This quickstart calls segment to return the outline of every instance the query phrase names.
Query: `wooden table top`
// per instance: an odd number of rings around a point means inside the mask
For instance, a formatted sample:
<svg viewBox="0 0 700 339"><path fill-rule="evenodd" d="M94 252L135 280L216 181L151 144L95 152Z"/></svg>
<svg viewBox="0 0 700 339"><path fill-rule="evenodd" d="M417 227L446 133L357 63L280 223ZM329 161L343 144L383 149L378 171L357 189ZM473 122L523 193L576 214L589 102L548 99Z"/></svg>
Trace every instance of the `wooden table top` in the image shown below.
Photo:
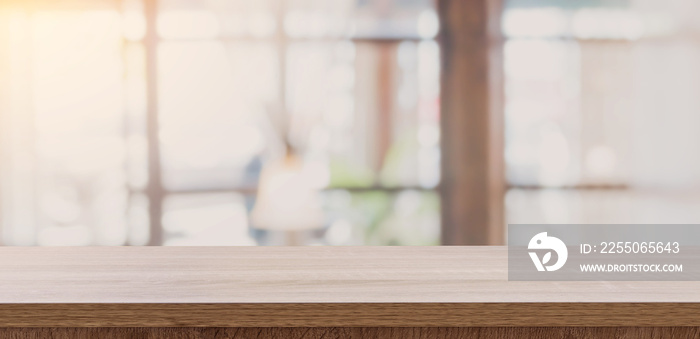
<svg viewBox="0 0 700 339"><path fill-rule="evenodd" d="M507 281L507 249L503 247L126 247L34 248L0 247L0 326L328 326L598 326L621 326L622 322L651 326L700 326L700 282L525 282Z"/></svg>

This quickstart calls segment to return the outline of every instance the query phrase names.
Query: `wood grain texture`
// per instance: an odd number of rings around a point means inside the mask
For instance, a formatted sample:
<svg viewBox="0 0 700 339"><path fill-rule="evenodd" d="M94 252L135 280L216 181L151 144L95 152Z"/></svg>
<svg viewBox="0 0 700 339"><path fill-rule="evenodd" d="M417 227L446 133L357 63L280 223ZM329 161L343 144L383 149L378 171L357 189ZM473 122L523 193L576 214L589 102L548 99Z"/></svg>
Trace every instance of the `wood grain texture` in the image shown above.
<svg viewBox="0 0 700 339"><path fill-rule="evenodd" d="M375 303L371 304L355 303L331 304L264 304L0 304L0 327L236 327L460 327L509 327L554 326L581 327L649 326L700 326L700 304L692 303L463 303Z"/></svg>
<svg viewBox="0 0 700 339"><path fill-rule="evenodd" d="M534 302L700 302L700 282L535 282L507 281L507 249L503 247L451 247L129 247L31 248L9 247L0 248L0 303L338 303L413 302L417 303Z"/></svg>
<svg viewBox="0 0 700 339"><path fill-rule="evenodd" d="M39 339L47 338L60 339L87 338L103 339L116 338L158 339L162 338L173 339L217 338L271 339L329 339L344 338L371 339L390 338L403 339L458 338L462 339L535 338L561 339L570 338L590 339L597 338L626 339L659 338L670 338L681 339L700 338L699 328L691 327L672 328L666 327L657 328L651 327L636 328L632 327L616 328L445 328L433 327L431 328L96 328L39 328L17 329L0 329L0 337L12 339L16 338Z"/></svg>
<svg viewBox="0 0 700 339"><path fill-rule="evenodd" d="M458 326L700 326L700 282L507 282L507 253L504 247L310 247L195 247L7 248L0 248L0 327L149 326L153 327L188 326L255 327L313 326L356 327L386 326Z"/></svg>

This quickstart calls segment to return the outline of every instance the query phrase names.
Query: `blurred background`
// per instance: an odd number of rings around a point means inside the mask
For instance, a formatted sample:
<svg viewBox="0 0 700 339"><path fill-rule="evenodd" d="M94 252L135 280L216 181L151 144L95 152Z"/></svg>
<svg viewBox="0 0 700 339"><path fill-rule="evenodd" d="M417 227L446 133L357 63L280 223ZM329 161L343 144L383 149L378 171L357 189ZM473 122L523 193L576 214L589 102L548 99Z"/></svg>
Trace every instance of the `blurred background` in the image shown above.
<svg viewBox="0 0 700 339"><path fill-rule="evenodd" d="M443 147L446 138L460 137L444 128L446 112L441 112L441 61L451 45L441 45L442 1L424 0L0 0L0 245L432 245L447 244L444 230L462 227L461 222L446 223L444 206L454 196L442 194L445 160L459 157L454 147ZM497 64L501 71L503 145L492 152L504 160L502 190L494 193L504 207L493 209L504 218L493 227L505 229L507 223L700 223L700 20L700 3L695 0L514 0L503 3L492 19L498 23L497 49L503 52Z"/></svg>

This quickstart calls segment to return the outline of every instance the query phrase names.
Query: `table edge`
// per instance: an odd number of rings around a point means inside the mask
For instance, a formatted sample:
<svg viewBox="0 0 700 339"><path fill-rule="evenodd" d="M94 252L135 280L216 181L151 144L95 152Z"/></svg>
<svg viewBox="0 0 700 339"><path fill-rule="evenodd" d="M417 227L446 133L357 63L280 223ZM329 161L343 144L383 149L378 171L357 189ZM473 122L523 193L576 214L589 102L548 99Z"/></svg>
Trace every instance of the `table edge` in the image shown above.
<svg viewBox="0 0 700 339"><path fill-rule="evenodd" d="M578 327L661 326L700 326L700 303L670 303L666 302L646 303L614 302L548 302L544 303L171 303L56 303L0 304L0 327L550 327L555 326Z"/></svg>

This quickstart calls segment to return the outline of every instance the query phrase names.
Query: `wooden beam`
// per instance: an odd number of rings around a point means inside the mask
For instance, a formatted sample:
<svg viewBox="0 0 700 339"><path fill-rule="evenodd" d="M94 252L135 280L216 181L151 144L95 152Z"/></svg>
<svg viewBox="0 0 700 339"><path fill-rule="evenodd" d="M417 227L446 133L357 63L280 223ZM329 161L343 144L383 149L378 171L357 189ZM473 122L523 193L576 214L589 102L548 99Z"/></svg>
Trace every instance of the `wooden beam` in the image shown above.
<svg viewBox="0 0 700 339"><path fill-rule="evenodd" d="M504 217L503 196L504 190L503 99L502 39L500 34L501 0L438 0L438 8L441 24L439 39L442 49L441 105L442 151L442 241L444 245L491 245L504 243Z"/></svg>
<svg viewBox="0 0 700 339"><path fill-rule="evenodd" d="M162 170L161 163L159 133L158 75L158 36L156 24L158 12L158 0L145 0L144 5L147 28L144 41L146 58L146 75L147 91L146 134L148 142L148 163L149 181L146 189L149 200L149 214L150 236L148 245L153 246L163 245L164 237L162 223L162 208L164 197L164 190L161 177Z"/></svg>
<svg viewBox="0 0 700 339"><path fill-rule="evenodd" d="M390 44L387 43L374 46L378 53L378 66L376 70L377 92L376 101L377 107L374 134L375 132L375 158L373 162L375 166L374 170L378 173L382 171L388 153L392 143L393 135L394 105L397 89L394 82L396 76L395 69L398 43Z"/></svg>
<svg viewBox="0 0 700 339"><path fill-rule="evenodd" d="M10 143L10 138L8 134L10 121L9 116L10 111L8 98L10 91L10 57L8 52L10 48L10 34L9 13L0 10L0 42L0 187L8 187L11 182L7 176L10 160L8 143ZM6 206L4 206L7 200L5 192L0 192L0 246L5 245L5 231L4 229L6 221L5 212Z"/></svg>

